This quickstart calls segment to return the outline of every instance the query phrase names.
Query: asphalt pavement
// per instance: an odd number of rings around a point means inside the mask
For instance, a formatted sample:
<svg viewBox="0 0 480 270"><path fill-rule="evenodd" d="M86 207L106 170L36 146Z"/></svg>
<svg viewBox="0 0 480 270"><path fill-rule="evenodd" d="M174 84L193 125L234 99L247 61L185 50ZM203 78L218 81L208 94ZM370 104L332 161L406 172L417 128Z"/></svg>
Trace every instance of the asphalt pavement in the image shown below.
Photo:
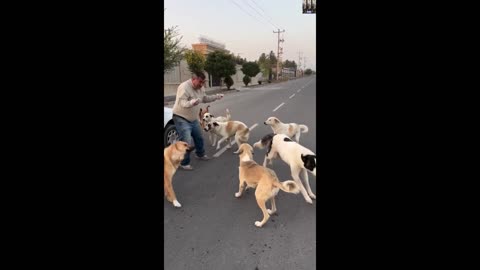
<svg viewBox="0 0 480 270"><path fill-rule="evenodd" d="M191 156L193 171L178 170L173 179L173 186L182 207L176 208L164 198L164 269L169 270L232 269L245 270L282 269L311 270L316 268L316 199L311 206L306 202L301 194L291 194L280 191L276 198L277 213L272 216L262 228L257 228L253 223L262 219L262 213L255 200L253 189L248 189L241 198L235 198L234 193L238 191L238 156L232 153L238 147L235 143L231 149L225 150L226 141L219 150L210 145L207 134L204 137L207 155L214 158L208 161L198 160ZM316 88L315 75L299 79L230 93L219 101L198 105L203 108L210 104L210 112L215 115L225 115L225 109L229 108L233 120L241 121L252 128L249 140L251 145L265 135L271 132L271 128L262 123L270 116L275 116L285 123L293 122L307 125L309 129L308 133L301 133L300 143L318 154L316 150ZM275 171L281 181L292 179L288 165L279 159L275 159L270 167ZM257 163L262 164L266 150L255 149L254 158ZM309 173L309 180L312 190L317 195L317 178Z"/></svg>

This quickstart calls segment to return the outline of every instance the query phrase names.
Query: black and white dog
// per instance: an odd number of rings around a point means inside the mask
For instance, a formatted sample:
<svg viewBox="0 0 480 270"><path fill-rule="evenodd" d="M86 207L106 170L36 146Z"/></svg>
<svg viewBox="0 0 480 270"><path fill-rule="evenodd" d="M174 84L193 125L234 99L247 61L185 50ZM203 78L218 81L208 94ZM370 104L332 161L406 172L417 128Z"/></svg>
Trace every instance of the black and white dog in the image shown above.
<svg viewBox="0 0 480 270"><path fill-rule="evenodd" d="M309 184L308 175L307 171L316 176L316 169L317 165L316 160L316 154L307 148L292 140L287 135L281 134L275 134L271 133L263 137L260 141L256 142L253 146L262 149L267 148L267 152L263 164L266 167L268 160L270 165L272 164L272 159L277 157L277 154L286 163L290 166L292 177L298 185L302 194L307 202L311 204L313 203L312 199L316 199L315 193L314 195ZM300 174L302 172L306 188L303 185L300 178Z"/></svg>

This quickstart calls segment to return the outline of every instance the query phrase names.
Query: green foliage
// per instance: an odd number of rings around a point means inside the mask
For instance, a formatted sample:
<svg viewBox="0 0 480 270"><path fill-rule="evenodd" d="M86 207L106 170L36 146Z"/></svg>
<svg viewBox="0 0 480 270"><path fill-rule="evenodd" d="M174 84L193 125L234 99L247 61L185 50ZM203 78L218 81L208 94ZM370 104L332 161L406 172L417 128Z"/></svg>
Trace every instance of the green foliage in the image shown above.
<svg viewBox="0 0 480 270"><path fill-rule="evenodd" d="M238 55L236 56L232 54L232 56L236 64L241 65L242 65L247 62L245 57L244 59L243 57L243 59L239 56Z"/></svg>
<svg viewBox="0 0 480 270"><path fill-rule="evenodd" d="M183 57L184 48L180 46L180 42L182 37L178 38L176 37L179 35L177 30L177 26L175 26L164 30L164 75L168 71L174 68L180 62Z"/></svg>
<svg viewBox="0 0 480 270"><path fill-rule="evenodd" d="M250 77L254 77L260 72L260 68L258 64L254 62L247 62L243 64L241 70L244 74Z"/></svg>
<svg viewBox="0 0 480 270"><path fill-rule="evenodd" d="M189 67L189 69L192 73L195 72L201 72L204 70L205 64L206 59L205 58L202 54L196 51L192 50L186 50L184 54L184 56L186 60Z"/></svg>
<svg viewBox="0 0 480 270"><path fill-rule="evenodd" d="M284 61L283 66L283 67L287 68L291 68L296 69L297 67L297 63L296 65L295 61L291 61L288 60Z"/></svg>
<svg viewBox="0 0 480 270"><path fill-rule="evenodd" d="M243 83L244 81L245 86L249 86L247 85L251 82L251 78L247 75L246 74L243 78Z"/></svg>
<svg viewBox="0 0 480 270"><path fill-rule="evenodd" d="M305 71L305 75L311 75L313 73L311 69L309 68L308 67Z"/></svg>
<svg viewBox="0 0 480 270"><path fill-rule="evenodd" d="M264 53L262 53L258 60L258 63L260 67L260 69L264 76L268 78L268 80L272 80L272 68L277 66L276 65L277 63L277 59L274 52L270 51L271 52L267 55Z"/></svg>
<svg viewBox="0 0 480 270"><path fill-rule="evenodd" d="M224 82L227 86L227 89L230 90L230 88L233 84L234 83L232 78L230 76L226 76L228 77L225 77Z"/></svg>
<svg viewBox="0 0 480 270"><path fill-rule="evenodd" d="M221 51L215 51L208 54L205 64L205 70L213 76L223 78L236 74L235 62L232 55L225 53Z"/></svg>

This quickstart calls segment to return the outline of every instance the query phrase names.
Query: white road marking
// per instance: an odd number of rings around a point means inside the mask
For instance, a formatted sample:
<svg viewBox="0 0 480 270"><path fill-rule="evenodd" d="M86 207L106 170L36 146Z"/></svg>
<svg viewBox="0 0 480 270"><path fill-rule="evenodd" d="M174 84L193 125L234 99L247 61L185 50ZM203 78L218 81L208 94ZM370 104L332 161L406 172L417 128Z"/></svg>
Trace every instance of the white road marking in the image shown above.
<svg viewBox="0 0 480 270"><path fill-rule="evenodd" d="M292 94L289 98L290 99L294 97L295 95L296 94Z"/></svg>
<svg viewBox="0 0 480 270"><path fill-rule="evenodd" d="M279 108L285 104L286 103L281 103L280 105L276 107L273 111L274 112L279 109Z"/></svg>
<svg viewBox="0 0 480 270"><path fill-rule="evenodd" d="M298 88L297 93L301 91L303 89L299 89Z"/></svg>
<svg viewBox="0 0 480 270"><path fill-rule="evenodd" d="M228 144L225 146L212 156L216 158L218 157L225 152L228 148L226 147L230 146ZM258 124L256 123L249 128L250 131L254 129ZM232 146L236 143L235 140L232 139L232 142L229 144Z"/></svg>

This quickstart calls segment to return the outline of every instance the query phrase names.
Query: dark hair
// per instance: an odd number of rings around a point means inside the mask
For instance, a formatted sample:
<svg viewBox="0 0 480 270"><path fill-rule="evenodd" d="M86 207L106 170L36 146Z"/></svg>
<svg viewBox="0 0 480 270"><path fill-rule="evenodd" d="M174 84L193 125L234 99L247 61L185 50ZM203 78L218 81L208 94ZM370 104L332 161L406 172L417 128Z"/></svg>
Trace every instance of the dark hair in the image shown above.
<svg viewBox="0 0 480 270"><path fill-rule="evenodd" d="M196 78L202 78L200 79L205 80L205 78L206 78L204 73L199 71L195 71L194 73L193 71L193 77Z"/></svg>

